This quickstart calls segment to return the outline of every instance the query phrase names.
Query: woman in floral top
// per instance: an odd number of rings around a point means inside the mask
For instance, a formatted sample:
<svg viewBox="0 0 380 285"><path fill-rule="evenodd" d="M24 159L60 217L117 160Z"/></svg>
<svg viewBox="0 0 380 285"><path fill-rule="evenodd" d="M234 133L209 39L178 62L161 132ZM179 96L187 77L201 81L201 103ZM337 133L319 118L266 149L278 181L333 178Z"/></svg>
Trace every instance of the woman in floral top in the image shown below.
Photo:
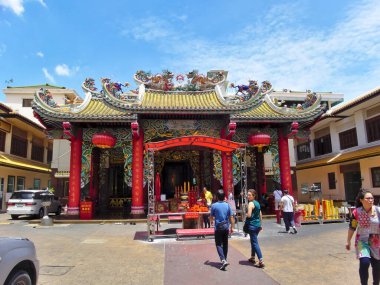
<svg viewBox="0 0 380 285"><path fill-rule="evenodd" d="M369 269L369 265L372 265L373 284L379 285L380 275L380 208L373 205L374 203L374 199L373 194L369 191L360 191L356 200L356 208L353 212L350 221L347 238L346 249L350 251L351 245L351 239L356 229L355 246L357 257L360 261L359 272L361 283L363 285L368 285Z"/></svg>

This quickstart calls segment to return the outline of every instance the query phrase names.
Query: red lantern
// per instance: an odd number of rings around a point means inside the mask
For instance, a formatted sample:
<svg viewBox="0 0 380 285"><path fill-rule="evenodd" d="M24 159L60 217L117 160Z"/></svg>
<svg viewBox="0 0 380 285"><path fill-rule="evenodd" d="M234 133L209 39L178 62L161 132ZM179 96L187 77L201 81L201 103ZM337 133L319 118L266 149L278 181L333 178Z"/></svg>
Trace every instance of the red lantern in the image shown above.
<svg viewBox="0 0 380 285"><path fill-rule="evenodd" d="M250 135L248 138L248 142L251 146L258 147L258 151L261 152L263 147L267 146L270 144L271 138L270 140L270 135L262 133L258 133L256 134Z"/></svg>
<svg viewBox="0 0 380 285"><path fill-rule="evenodd" d="M97 147L102 148L111 148L115 146L116 142L116 138L112 135L106 132L102 132L104 133L98 133L93 135L92 139L92 143Z"/></svg>
<svg viewBox="0 0 380 285"><path fill-rule="evenodd" d="M298 130L299 124L298 122L294 121L293 123L292 121L291 128L293 130Z"/></svg>

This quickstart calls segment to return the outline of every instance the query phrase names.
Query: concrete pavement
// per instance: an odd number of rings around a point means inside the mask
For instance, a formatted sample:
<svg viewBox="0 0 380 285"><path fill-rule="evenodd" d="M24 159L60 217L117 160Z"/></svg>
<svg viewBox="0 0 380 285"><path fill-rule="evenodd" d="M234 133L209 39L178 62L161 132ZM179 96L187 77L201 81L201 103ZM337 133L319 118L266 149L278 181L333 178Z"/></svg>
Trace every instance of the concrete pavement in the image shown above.
<svg viewBox="0 0 380 285"><path fill-rule="evenodd" d="M218 270L219 262L213 239L196 239L177 241L171 238L160 238L151 243L145 240L146 225L142 222L135 225L121 222L110 224L98 223L88 224L56 223L51 228L29 223L31 220L22 220L12 221L7 214L0 214L0 236L20 236L27 237L35 243L41 266L39 284L53 285L70 284L163 284L167 285L182 284L281 284L285 285L290 284L360 284L358 274L358 264L353 251L347 252L344 248L347 230L347 223L340 223L303 225L297 235L281 233L285 230L273 220L264 220L264 229L259 238L266 265L266 269L255 268L247 262L250 254L249 239L240 234L234 234L230 241L229 260L231 264L225 272ZM161 230L180 226L179 225L162 223Z"/></svg>

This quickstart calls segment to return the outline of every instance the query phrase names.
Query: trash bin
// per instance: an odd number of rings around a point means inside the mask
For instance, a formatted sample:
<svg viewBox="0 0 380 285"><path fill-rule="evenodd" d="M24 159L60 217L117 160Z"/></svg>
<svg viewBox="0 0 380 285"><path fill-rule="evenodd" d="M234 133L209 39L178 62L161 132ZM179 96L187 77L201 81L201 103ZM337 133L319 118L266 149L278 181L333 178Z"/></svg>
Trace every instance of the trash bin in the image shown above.
<svg viewBox="0 0 380 285"><path fill-rule="evenodd" d="M301 210L297 210L296 212L295 210L294 217L294 222L296 227L301 227L302 217L302 212Z"/></svg>

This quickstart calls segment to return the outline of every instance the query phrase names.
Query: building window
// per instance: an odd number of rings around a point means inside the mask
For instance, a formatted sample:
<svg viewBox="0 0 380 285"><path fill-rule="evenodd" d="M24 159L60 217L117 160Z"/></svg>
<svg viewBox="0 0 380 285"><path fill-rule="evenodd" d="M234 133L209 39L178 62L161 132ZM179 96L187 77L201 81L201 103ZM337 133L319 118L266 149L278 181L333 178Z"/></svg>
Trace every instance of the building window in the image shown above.
<svg viewBox="0 0 380 285"><path fill-rule="evenodd" d="M380 116L377 116L377 117L366 120L367 142L371 142L379 140L380 140Z"/></svg>
<svg viewBox="0 0 380 285"><path fill-rule="evenodd" d="M19 137L15 135L12 135L11 150L11 154L27 158L27 139Z"/></svg>
<svg viewBox="0 0 380 285"><path fill-rule="evenodd" d="M47 152L47 163L51 163L52 159L52 153L53 153L51 149L48 149Z"/></svg>
<svg viewBox="0 0 380 285"><path fill-rule="evenodd" d="M353 147L358 145L357 135L356 130L356 128L355 128L339 133L340 147L341 150Z"/></svg>
<svg viewBox="0 0 380 285"><path fill-rule="evenodd" d="M332 189L336 189L336 185L335 172L331 172L333 173L328 173L328 181L330 191Z"/></svg>
<svg viewBox="0 0 380 285"><path fill-rule="evenodd" d="M69 181L67 180L65 181L64 182L64 191L63 195L64 197L68 197L69 195Z"/></svg>
<svg viewBox="0 0 380 285"><path fill-rule="evenodd" d="M331 139L330 134L323 136L316 139L314 141L315 155L317 156L329 153L333 152L332 151Z"/></svg>
<svg viewBox="0 0 380 285"><path fill-rule="evenodd" d="M41 180L36 178L34 180L34 187L33 188L37 190L40 189L42 188L40 188L41 186Z"/></svg>
<svg viewBox="0 0 380 285"><path fill-rule="evenodd" d="M307 183L302 183L301 186L301 194L308 194L309 192L309 184Z"/></svg>
<svg viewBox="0 0 380 285"><path fill-rule="evenodd" d="M306 159L311 157L310 149L310 145L309 142L308 142L301 144L297 145L297 156L298 160L301 160Z"/></svg>
<svg viewBox="0 0 380 285"><path fill-rule="evenodd" d="M37 145L33 144L32 146L32 150L31 159L37 161L43 162L44 154L44 147L42 146Z"/></svg>
<svg viewBox="0 0 380 285"><path fill-rule="evenodd" d="M32 103L33 99L23 99L22 103L22 107L32 107Z"/></svg>
<svg viewBox="0 0 380 285"><path fill-rule="evenodd" d="M17 190L21 190L25 189L25 177L19 176L17 178Z"/></svg>
<svg viewBox="0 0 380 285"><path fill-rule="evenodd" d="M373 187L380 187L380 167L374 167L376 168L371 168L372 182Z"/></svg>
<svg viewBox="0 0 380 285"><path fill-rule="evenodd" d="M321 191L322 187L321 186L321 182L317 182L313 183L311 187L311 191L312 191L316 192Z"/></svg>
<svg viewBox="0 0 380 285"><path fill-rule="evenodd" d="M7 191L9 193L13 193L15 189L15 176L8 176Z"/></svg>
<svg viewBox="0 0 380 285"><path fill-rule="evenodd" d="M0 151L3 151L4 153L5 149L5 145L6 133L2 131L0 131Z"/></svg>
<svg viewBox="0 0 380 285"><path fill-rule="evenodd" d="M2 176L0 179L0 192L3 193L4 193L4 179Z"/></svg>

